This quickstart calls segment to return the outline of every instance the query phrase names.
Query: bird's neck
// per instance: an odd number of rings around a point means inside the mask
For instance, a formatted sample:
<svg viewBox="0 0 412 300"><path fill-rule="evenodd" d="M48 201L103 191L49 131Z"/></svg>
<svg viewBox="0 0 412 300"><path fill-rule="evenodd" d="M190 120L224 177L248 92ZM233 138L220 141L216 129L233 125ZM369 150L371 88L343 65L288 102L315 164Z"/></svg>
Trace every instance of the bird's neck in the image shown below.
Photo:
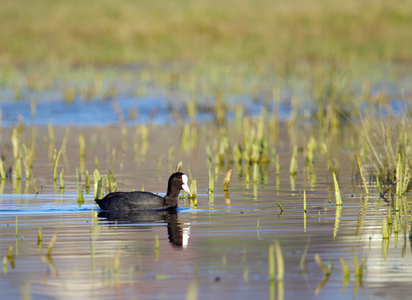
<svg viewBox="0 0 412 300"><path fill-rule="evenodd" d="M176 195L176 197L173 197L168 194L164 197L165 201L165 206L169 208L173 208L177 207L178 201L178 196L179 194Z"/></svg>
<svg viewBox="0 0 412 300"><path fill-rule="evenodd" d="M175 188L168 187L167 193L165 199L166 197L170 198L178 200L176 199L178 199L180 190Z"/></svg>

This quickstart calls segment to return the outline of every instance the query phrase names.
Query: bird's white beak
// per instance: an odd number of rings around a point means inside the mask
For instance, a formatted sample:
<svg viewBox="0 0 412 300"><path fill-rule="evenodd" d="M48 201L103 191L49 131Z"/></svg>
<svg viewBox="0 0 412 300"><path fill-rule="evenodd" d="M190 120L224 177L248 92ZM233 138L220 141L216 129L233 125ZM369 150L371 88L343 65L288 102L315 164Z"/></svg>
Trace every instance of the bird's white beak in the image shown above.
<svg viewBox="0 0 412 300"><path fill-rule="evenodd" d="M183 183L182 187L184 191L186 191L189 195L190 193L190 189L188 185L188 177L186 175L182 175L182 179Z"/></svg>

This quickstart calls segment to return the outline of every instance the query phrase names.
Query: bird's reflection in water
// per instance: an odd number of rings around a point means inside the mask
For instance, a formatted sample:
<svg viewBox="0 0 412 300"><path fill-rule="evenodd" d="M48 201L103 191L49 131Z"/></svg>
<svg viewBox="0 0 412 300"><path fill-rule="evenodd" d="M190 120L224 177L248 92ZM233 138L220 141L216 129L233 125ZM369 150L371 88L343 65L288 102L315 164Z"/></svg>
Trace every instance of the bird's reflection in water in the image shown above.
<svg viewBox="0 0 412 300"><path fill-rule="evenodd" d="M179 216L175 210L171 211L148 211L130 212L108 211L100 211L97 217L106 219L109 221L116 222L123 224L141 224L146 223L163 221L167 224L167 228L168 236L170 243L176 247L181 248L186 248L188 244L189 235L190 231L190 227L183 227L179 220ZM149 226L143 226L147 228Z"/></svg>

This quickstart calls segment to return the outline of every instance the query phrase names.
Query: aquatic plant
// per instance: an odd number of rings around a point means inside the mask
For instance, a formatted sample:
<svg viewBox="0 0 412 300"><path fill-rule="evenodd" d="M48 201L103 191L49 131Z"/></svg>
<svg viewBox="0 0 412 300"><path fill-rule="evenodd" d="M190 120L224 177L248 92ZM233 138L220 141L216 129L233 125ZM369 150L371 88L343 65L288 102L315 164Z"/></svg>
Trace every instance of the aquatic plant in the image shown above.
<svg viewBox="0 0 412 300"><path fill-rule="evenodd" d="M102 178L98 169L95 169L93 173L94 183L94 199L102 199L104 195L103 184L103 179L105 178Z"/></svg>
<svg viewBox="0 0 412 300"><path fill-rule="evenodd" d="M55 233L50 241L47 252L47 256L50 256L54 247L55 243L57 239L58 232L55 232Z"/></svg>
<svg viewBox="0 0 412 300"><path fill-rule="evenodd" d="M85 201L80 185L77 189L77 204L80 205L84 204Z"/></svg>
<svg viewBox="0 0 412 300"><path fill-rule="evenodd" d="M303 194L303 210L306 215L307 212L307 205L306 196L306 192L304 189Z"/></svg>
<svg viewBox="0 0 412 300"><path fill-rule="evenodd" d="M282 213L284 211L283 207L278 201L276 202L278 206Z"/></svg>
<svg viewBox="0 0 412 300"><path fill-rule="evenodd" d="M225 180L224 182L223 189L224 191L228 191L229 187L229 184L231 179L232 169L229 169L226 174Z"/></svg>
<svg viewBox="0 0 412 300"><path fill-rule="evenodd" d="M182 161L179 161L179 162L174 169L174 173L177 172L181 172L182 168Z"/></svg>
<svg viewBox="0 0 412 300"><path fill-rule="evenodd" d="M88 193L90 189L90 176L88 170L86 170L85 182L86 192Z"/></svg>
<svg viewBox="0 0 412 300"><path fill-rule="evenodd" d="M317 263L324 273L325 275L329 276L331 272L333 267L330 263L329 261L328 266L325 266L325 265L321 259L319 255L320 254L315 254L314 258L315 258L316 263Z"/></svg>
<svg viewBox="0 0 412 300"><path fill-rule="evenodd" d="M297 156L298 154L298 147L295 145L293 148L293 153L291 159L289 171L290 174L293 175L297 174L298 166Z"/></svg>
<svg viewBox="0 0 412 300"><path fill-rule="evenodd" d="M386 217L384 217L382 223L382 238L385 239L389 239L390 232L389 231L388 221L387 221Z"/></svg>
<svg viewBox="0 0 412 300"><path fill-rule="evenodd" d="M369 191L365 177L365 176L360 160L359 156L355 151L355 155L357 163L358 169L360 173L362 179L363 185L365 189L366 195L369 195Z"/></svg>
<svg viewBox="0 0 412 300"><path fill-rule="evenodd" d="M192 179L190 182L190 188L189 188L190 190L189 199L195 199L197 195L197 184L196 179Z"/></svg>
<svg viewBox="0 0 412 300"><path fill-rule="evenodd" d="M117 192L117 183L113 173L110 169L106 177L105 184L106 182L105 188L107 193Z"/></svg>
<svg viewBox="0 0 412 300"><path fill-rule="evenodd" d="M350 270L344 259L344 258L341 257L340 260L342 268L342 272L343 272L345 278L349 278L350 274Z"/></svg>
<svg viewBox="0 0 412 300"><path fill-rule="evenodd" d="M37 239L38 245L43 239L41 226L39 226L38 234Z"/></svg>
<svg viewBox="0 0 412 300"><path fill-rule="evenodd" d="M214 174L211 170L211 163L212 162L208 161L208 166L209 184L208 189L209 193L213 193L214 191Z"/></svg>
<svg viewBox="0 0 412 300"><path fill-rule="evenodd" d="M56 183L57 179L57 169L60 157L63 149L61 148L56 155L56 149L54 149L53 160L53 179Z"/></svg>
<svg viewBox="0 0 412 300"><path fill-rule="evenodd" d="M333 178L334 182L335 194L336 205L342 205L342 200L340 192L339 185L335 174L333 171Z"/></svg>
<svg viewBox="0 0 412 300"><path fill-rule="evenodd" d="M60 178L59 182L59 186L62 191L65 188L65 184L63 176L64 170L64 168L63 168L60 173L59 180Z"/></svg>
<svg viewBox="0 0 412 300"><path fill-rule="evenodd" d="M6 178L6 173L5 173L3 160L0 157L0 179L5 180Z"/></svg>

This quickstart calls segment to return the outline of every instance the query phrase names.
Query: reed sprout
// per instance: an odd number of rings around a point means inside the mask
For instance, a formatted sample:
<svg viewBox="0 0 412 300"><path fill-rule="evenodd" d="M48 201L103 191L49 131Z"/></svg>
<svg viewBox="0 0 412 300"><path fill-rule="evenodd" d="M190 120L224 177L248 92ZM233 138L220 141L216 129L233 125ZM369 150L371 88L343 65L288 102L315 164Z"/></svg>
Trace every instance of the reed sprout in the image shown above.
<svg viewBox="0 0 412 300"><path fill-rule="evenodd" d="M306 215L307 212L307 205L306 196L306 192L304 189L303 194L303 210Z"/></svg>
<svg viewBox="0 0 412 300"><path fill-rule="evenodd" d="M382 238L385 239L389 239L390 232L389 231L388 221L387 221L386 217L383 218L382 227Z"/></svg>
<svg viewBox="0 0 412 300"><path fill-rule="evenodd" d="M60 157L62 153L62 147L58 152L56 155L56 149L54 149L53 160L53 179L56 183L57 179L57 169Z"/></svg>
<svg viewBox="0 0 412 300"><path fill-rule="evenodd" d="M93 173L94 183L94 199L102 199L104 195L103 184L103 178L102 178L98 169L95 169Z"/></svg>
<svg viewBox="0 0 412 300"><path fill-rule="evenodd" d="M190 188L189 188L190 190L189 199L195 199L197 195L197 184L196 179L192 179L190 183Z"/></svg>
<svg viewBox="0 0 412 300"><path fill-rule="evenodd" d="M228 191L229 187L229 184L231 179L232 169L229 169L226 174L225 180L224 182L223 189L224 191Z"/></svg>
<svg viewBox="0 0 412 300"><path fill-rule="evenodd" d="M47 256L50 256L53 250L56 240L57 240L58 232L55 232L55 233L52 238L49 244L47 252Z"/></svg>
<svg viewBox="0 0 412 300"><path fill-rule="evenodd" d="M43 240L43 238L41 226L39 226L38 234L37 238L38 244Z"/></svg>
<svg viewBox="0 0 412 300"><path fill-rule="evenodd" d="M33 181L36 194L36 196L39 192L36 180L33 176Z"/></svg>
<svg viewBox="0 0 412 300"><path fill-rule="evenodd" d="M116 180L112 171L110 169L106 177L106 186L105 186L107 193L117 192L116 191L118 186Z"/></svg>
<svg viewBox="0 0 412 300"><path fill-rule="evenodd" d="M5 180L6 178L6 174L5 172L3 160L0 157L0 178L1 180Z"/></svg>
<svg viewBox="0 0 412 300"><path fill-rule="evenodd" d="M62 191L65 187L65 184L63 176L65 175L63 175L64 173L64 168L63 168L60 173L59 180L60 178L59 182L59 186Z"/></svg>
<svg viewBox="0 0 412 300"><path fill-rule="evenodd" d="M14 127L12 132L11 141L12 139L13 153L14 163L13 178L17 180L21 180L22 168L22 148L21 143L20 130L16 127Z"/></svg>
<svg viewBox="0 0 412 300"><path fill-rule="evenodd" d="M284 209L282 205L277 201L278 202L276 202L278 206L282 213L284 210Z"/></svg>
<svg viewBox="0 0 412 300"><path fill-rule="evenodd" d="M209 193L213 193L214 191L214 174L211 169L211 163L212 162L208 161L208 168L209 166L208 170L209 180L209 185L208 187Z"/></svg>
<svg viewBox="0 0 412 300"><path fill-rule="evenodd" d="M85 185L87 193L89 192L90 188L90 176L88 170L86 170L85 183Z"/></svg>
<svg viewBox="0 0 412 300"><path fill-rule="evenodd" d="M340 206L342 205L342 201L339 185L335 174L333 171L333 178L334 182L335 194L336 205Z"/></svg>
<svg viewBox="0 0 412 300"><path fill-rule="evenodd" d="M289 171L291 175L296 175L298 170L298 163L297 159L298 151L298 147L295 145L293 148L293 153L291 159Z"/></svg>
<svg viewBox="0 0 412 300"><path fill-rule="evenodd" d="M332 266L329 261L328 266L325 266L325 265L318 254L317 253L314 257L316 262L322 270L323 271L325 275L329 276L332 270Z"/></svg>
<svg viewBox="0 0 412 300"><path fill-rule="evenodd" d="M84 204L85 200L81 189L80 186L79 186L77 190L77 204L80 205Z"/></svg>
<svg viewBox="0 0 412 300"><path fill-rule="evenodd" d="M361 162L358 154L355 151L355 155L357 163L358 169L360 173L365 190L367 196L368 194L369 196L369 191L365 177L365 176Z"/></svg>

